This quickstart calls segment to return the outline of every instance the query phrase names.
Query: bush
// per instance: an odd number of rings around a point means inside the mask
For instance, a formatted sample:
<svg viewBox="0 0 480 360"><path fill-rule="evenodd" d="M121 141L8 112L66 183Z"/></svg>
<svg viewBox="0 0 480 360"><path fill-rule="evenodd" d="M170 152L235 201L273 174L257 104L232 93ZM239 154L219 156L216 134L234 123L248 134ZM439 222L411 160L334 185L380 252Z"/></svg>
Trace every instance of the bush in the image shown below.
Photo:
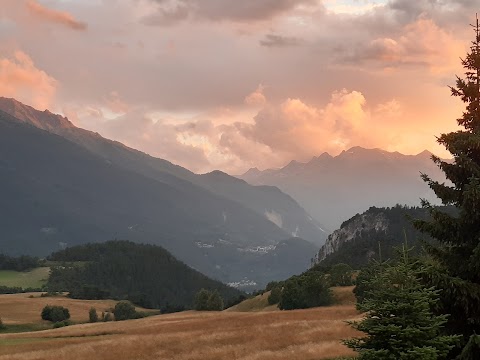
<svg viewBox="0 0 480 360"><path fill-rule="evenodd" d="M108 312L106 313L102 313L102 321L105 322L113 321L113 318L112 313Z"/></svg>
<svg viewBox="0 0 480 360"><path fill-rule="evenodd" d="M332 286L349 286L353 284L353 279L352 281L353 274L353 270L348 264L340 263L335 265L331 268L330 275L330 281Z"/></svg>
<svg viewBox="0 0 480 360"><path fill-rule="evenodd" d="M70 319L70 314L68 309L61 306L54 306L46 305L43 309L41 315L42 319L45 320L50 321L55 323Z"/></svg>
<svg viewBox="0 0 480 360"><path fill-rule="evenodd" d="M270 306L271 305L278 304L281 300L282 293L282 289L279 287L275 287L271 289L271 292L268 298L268 302Z"/></svg>
<svg viewBox="0 0 480 360"><path fill-rule="evenodd" d="M325 278L325 274L313 271L297 276L292 277L286 281L282 293L279 308L283 310L302 309L328 305L332 303L332 296L327 279Z"/></svg>
<svg viewBox="0 0 480 360"><path fill-rule="evenodd" d="M7 329L6 328L6 325L4 324L2 319L0 317L0 331L3 330Z"/></svg>
<svg viewBox="0 0 480 360"><path fill-rule="evenodd" d="M63 321L55 322L53 326L54 329L63 327L71 325L70 321L66 320Z"/></svg>
<svg viewBox="0 0 480 360"><path fill-rule="evenodd" d="M98 315L96 309L92 307L89 311L89 321L90 323L94 323L98 321Z"/></svg>
<svg viewBox="0 0 480 360"><path fill-rule="evenodd" d="M130 302L126 301L122 301L118 303L117 303L113 311L114 316L116 321L121 321L138 318L139 317L137 312L136 312L135 308Z"/></svg>

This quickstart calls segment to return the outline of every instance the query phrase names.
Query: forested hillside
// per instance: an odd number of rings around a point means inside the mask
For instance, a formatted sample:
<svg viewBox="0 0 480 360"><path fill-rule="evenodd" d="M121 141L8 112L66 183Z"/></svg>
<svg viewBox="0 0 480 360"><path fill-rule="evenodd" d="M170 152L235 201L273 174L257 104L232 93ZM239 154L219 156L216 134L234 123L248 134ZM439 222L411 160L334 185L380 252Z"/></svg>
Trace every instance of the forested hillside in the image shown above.
<svg viewBox="0 0 480 360"><path fill-rule="evenodd" d="M201 187L184 180L166 182L131 171L91 152L78 144L25 123L0 110L0 199L9 206L0 207L0 251L12 255L30 255L45 256L63 246L73 246L88 242L100 242L117 238L160 245L189 265L208 275L226 282L240 281L246 277L257 282L262 282L262 272L249 267L258 260L251 250L260 247L274 246L292 236L265 217L238 203L215 194Z"/></svg>
<svg viewBox="0 0 480 360"><path fill-rule="evenodd" d="M179 261L163 248L152 245L136 244L126 241L111 241L103 244L89 244L72 247L52 254L49 259L63 264L53 268L47 284L48 291L69 291L72 298L87 299L127 299L143 307L169 309L191 308L196 293L201 289L218 290L226 303L240 296L242 292L213 280L194 270Z"/></svg>

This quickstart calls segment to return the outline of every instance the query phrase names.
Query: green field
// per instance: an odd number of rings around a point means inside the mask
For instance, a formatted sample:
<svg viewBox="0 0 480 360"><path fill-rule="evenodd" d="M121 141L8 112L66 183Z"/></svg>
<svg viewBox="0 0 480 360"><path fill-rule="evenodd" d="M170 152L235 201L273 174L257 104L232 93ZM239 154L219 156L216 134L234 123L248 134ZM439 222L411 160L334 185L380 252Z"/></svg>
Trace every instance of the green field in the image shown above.
<svg viewBox="0 0 480 360"><path fill-rule="evenodd" d="M4 270L0 271L0 286L16 287L27 288L41 288L45 283L48 278L50 269L49 267L42 267L26 272L21 272Z"/></svg>

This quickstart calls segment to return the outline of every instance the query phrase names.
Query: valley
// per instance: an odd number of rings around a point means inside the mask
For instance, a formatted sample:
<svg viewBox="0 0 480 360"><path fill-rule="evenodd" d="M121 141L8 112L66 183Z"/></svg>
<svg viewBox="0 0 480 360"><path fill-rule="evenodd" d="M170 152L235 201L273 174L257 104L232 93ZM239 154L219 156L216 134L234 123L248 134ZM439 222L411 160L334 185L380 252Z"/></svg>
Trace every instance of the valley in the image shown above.
<svg viewBox="0 0 480 360"><path fill-rule="evenodd" d="M0 360L480 360L480 0L0 0Z"/></svg>

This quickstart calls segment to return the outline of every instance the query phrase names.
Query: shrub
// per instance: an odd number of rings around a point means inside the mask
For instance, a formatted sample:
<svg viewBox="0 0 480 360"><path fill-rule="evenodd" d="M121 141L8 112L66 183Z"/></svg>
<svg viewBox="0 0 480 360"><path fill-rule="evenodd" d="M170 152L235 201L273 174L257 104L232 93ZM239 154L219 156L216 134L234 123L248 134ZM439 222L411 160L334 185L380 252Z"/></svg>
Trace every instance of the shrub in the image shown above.
<svg viewBox="0 0 480 360"><path fill-rule="evenodd" d="M98 321L98 315L96 309L92 307L89 311L89 321L90 323L94 323Z"/></svg>
<svg viewBox="0 0 480 360"><path fill-rule="evenodd" d="M66 320L63 321L55 322L53 326L54 329L63 327L71 325L70 321Z"/></svg>
<svg viewBox="0 0 480 360"><path fill-rule="evenodd" d="M313 271L297 276L292 277L286 281L282 293L279 308L283 310L302 309L328 305L332 303L332 296L327 279L325 278L325 274Z"/></svg>
<svg viewBox="0 0 480 360"><path fill-rule="evenodd" d="M126 301L122 301L118 303L117 303L113 311L114 316L116 321L120 321L138 318L138 315L135 309L135 308L130 302Z"/></svg>
<svg viewBox="0 0 480 360"><path fill-rule="evenodd" d="M102 313L102 320L105 322L113 321L112 313L108 312L106 313Z"/></svg>
<svg viewBox="0 0 480 360"><path fill-rule="evenodd" d="M6 325L4 324L2 319L0 317L0 331L3 330L7 329L6 328Z"/></svg>
<svg viewBox="0 0 480 360"><path fill-rule="evenodd" d="M68 309L61 306L54 306L46 305L43 309L41 315L42 319L56 323L57 322L59 322L70 319L70 314Z"/></svg>

